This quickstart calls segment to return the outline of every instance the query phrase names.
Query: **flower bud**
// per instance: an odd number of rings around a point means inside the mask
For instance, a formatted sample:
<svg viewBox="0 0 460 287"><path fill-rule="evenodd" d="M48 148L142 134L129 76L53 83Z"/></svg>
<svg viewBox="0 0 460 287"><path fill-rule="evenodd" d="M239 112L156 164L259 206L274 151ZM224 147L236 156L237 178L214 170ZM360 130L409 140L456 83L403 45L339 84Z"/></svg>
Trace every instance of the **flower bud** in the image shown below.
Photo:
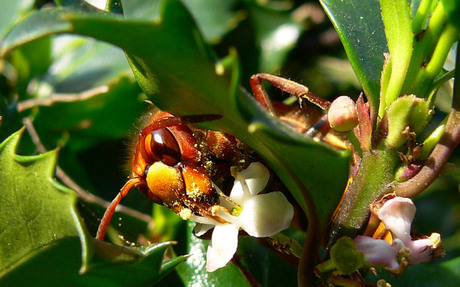
<svg viewBox="0 0 460 287"><path fill-rule="evenodd" d="M328 112L328 118L331 128L337 131L342 132L347 132L352 130L358 123L358 118L356 108L356 104L350 97L346 96L341 96L333 101Z"/></svg>

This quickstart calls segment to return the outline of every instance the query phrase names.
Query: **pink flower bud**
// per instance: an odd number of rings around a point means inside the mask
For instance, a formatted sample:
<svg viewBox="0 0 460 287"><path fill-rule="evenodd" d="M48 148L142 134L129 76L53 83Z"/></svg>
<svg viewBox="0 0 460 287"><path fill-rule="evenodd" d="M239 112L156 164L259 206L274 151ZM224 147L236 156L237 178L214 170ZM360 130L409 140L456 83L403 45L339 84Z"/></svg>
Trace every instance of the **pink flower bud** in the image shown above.
<svg viewBox="0 0 460 287"><path fill-rule="evenodd" d="M333 101L328 112L328 118L331 128L337 131L342 132L347 132L352 130L358 123L358 118L356 108L356 104L350 97L346 96L341 96Z"/></svg>

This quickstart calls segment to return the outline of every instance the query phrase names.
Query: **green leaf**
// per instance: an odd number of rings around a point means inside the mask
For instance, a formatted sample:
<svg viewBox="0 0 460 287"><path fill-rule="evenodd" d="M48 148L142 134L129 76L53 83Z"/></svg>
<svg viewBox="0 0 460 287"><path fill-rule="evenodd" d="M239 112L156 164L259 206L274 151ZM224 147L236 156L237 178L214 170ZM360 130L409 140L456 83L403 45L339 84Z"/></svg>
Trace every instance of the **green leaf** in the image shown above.
<svg viewBox="0 0 460 287"><path fill-rule="evenodd" d="M97 240L87 233L75 208L76 194L71 190L62 186L53 177L57 153L53 151L37 156L21 156L14 153L24 130L20 130L0 144L0 285L5 286L33 285L42 284L48 286L61 286L66 283L83 286L138 286L154 283L185 258L180 257L162 265L165 249L172 243L166 243L137 248L128 248L105 243ZM83 260L81 271L85 271L84 276L78 273ZM44 267L54 272L44 272Z"/></svg>
<svg viewBox="0 0 460 287"><path fill-rule="evenodd" d="M236 26L241 17L237 15L236 9L239 1L237 0L195 0L193 1L184 1L184 5L188 8L196 20L199 28L205 40L209 43L216 43L220 41L223 35Z"/></svg>
<svg viewBox="0 0 460 287"><path fill-rule="evenodd" d="M411 266L403 273L403 276L391 276L387 274L379 274L379 278L383 278L394 287L407 286L429 287L434 286L458 286L460 283L460 258L456 258L451 260L437 264L429 263L424 263ZM370 273L367 277L368 280L376 281L376 276Z"/></svg>
<svg viewBox="0 0 460 287"><path fill-rule="evenodd" d="M276 9L260 5L256 3L247 3L250 19L254 29L256 49L259 49L259 68L258 72L271 73L279 73L289 52L294 48L300 36L305 29L305 23L294 20L293 11Z"/></svg>
<svg viewBox="0 0 460 287"><path fill-rule="evenodd" d="M321 0L320 2L331 20L339 35L349 59L362 86L373 111L377 111L380 96L380 79L384 61L384 55L388 50L385 36L383 23L380 12L380 6L377 1L369 0L352 0L348 1L336 0Z"/></svg>
<svg viewBox="0 0 460 287"><path fill-rule="evenodd" d="M124 17L133 19L154 20L159 17L158 13L159 7L161 0L131 0L127 1L121 1L123 10Z"/></svg>
<svg viewBox="0 0 460 287"><path fill-rule="evenodd" d="M38 79L38 85L48 85L51 93L75 93L84 91L106 85L118 80L117 77L131 75L128 62L123 58L124 54L122 50L116 47L92 39L66 35L61 35L52 39L52 47L53 53L51 61L53 66L43 76ZM33 95L43 98L50 96L50 93L39 93Z"/></svg>
<svg viewBox="0 0 460 287"><path fill-rule="evenodd" d="M455 25L459 30L460 28L460 19L458 16L460 12L460 2L458 1L445 0L441 0L442 3L444 7L445 12L447 15L451 24Z"/></svg>
<svg viewBox="0 0 460 287"><path fill-rule="evenodd" d="M78 236L82 226L74 207L76 196L73 192L57 183L53 178L54 168L56 160L57 152L53 151L37 156L22 156L14 154L23 129L8 138L0 145L0 231L0 259L0 271L3 275L13 270L15 266L46 249L60 239Z"/></svg>
<svg viewBox="0 0 460 287"><path fill-rule="evenodd" d="M20 101L17 106L21 116L28 115L33 111L34 124L41 139L45 146L52 147L62 144L64 138L66 142L66 147L75 151L92 146L104 139L117 139L124 138L145 106L141 92L132 74L128 63L121 49L95 40L72 36L60 36L52 39L47 38L33 42L21 47L21 52L24 47L31 46L37 48L35 44L45 40L51 43L53 54L51 61L53 65L42 75L29 71L29 76L33 80L25 79L21 85L28 92L27 96L32 98ZM24 58L29 60L31 54L39 54L35 48L31 53L24 53Z"/></svg>
<svg viewBox="0 0 460 287"><path fill-rule="evenodd" d="M84 273L82 282L106 286L142 286L151 285L157 281L178 264L184 260L184 257L179 257L168 262L163 265L162 263L166 248L170 246L172 242L167 242L146 247L130 248L111 244L99 241L91 237L87 239L88 254L84 258L81 272Z"/></svg>
<svg viewBox="0 0 460 287"><path fill-rule="evenodd" d="M391 65L391 71L390 78L388 81L388 85L385 89L386 93L381 95L379 111L379 116L382 117L386 108L390 106L393 101L400 96L400 93L405 80L407 71L410 63L413 47L414 36L412 30L412 22L410 9L407 0L382 0L380 1L382 8L382 16L385 28L385 32L389 48Z"/></svg>
<svg viewBox="0 0 460 287"><path fill-rule="evenodd" d="M194 227L195 223L188 221L187 226L187 252L191 255L184 263L177 267L177 271L185 286L201 286L205 287L210 286L220 286L224 287L229 286L251 286L239 268L231 262L226 266L211 273L206 271L206 252L209 241L200 239L194 236L192 231Z"/></svg>
<svg viewBox="0 0 460 287"><path fill-rule="evenodd" d="M55 145L63 138L68 137L67 146L74 151L78 151L90 147L104 139L120 139L125 137L127 133L131 130L143 107L145 107L141 97L134 97L142 93L139 88L132 78L121 75L113 82L99 89L95 89L93 93L85 92L70 94L66 97L55 97L51 96L44 99L40 99L28 102L34 104L32 107L39 107L38 112L34 119L35 127L46 146L51 146ZM18 105L23 108L26 102L24 102Z"/></svg>
<svg viewBox="0 0 460 287"><path fill-rule="evenodd" d="M167 243L145 248L136 249L110 245L98 241L97 248L99 253L107 253L97 255L97 261L93 258L97 266L93 266L83 274L79 273L81 262L81 251L79 238L67 238L57 242L53 248L48 248L36 256L30 258L13 271L0 278L1 286L61 286L65 285L80 286L150 286L159 280L185 259L179 256L162 264L164 250L171 244Z"/></svg>
<svg viewBox="0 0 460 287"><path fill-rule="evenodd" d="M276 286L297 286L297 269L293 263L286 260L280 255L281 253L277 254L274 250L270 249L255 238L247 237L239 237L239 250L238 254L242 264L251 272L260 285L265 287Z"/></svg>
<svg viewBox="0 0 460 287"><path fill-rule="evenodd" d="M310 212L311 220L320 220L320 226L326 226L341 197L348 175L348 153L339 151L297 133L272 117L257 104L254 99L239 87L239 75L235 56L232 71L216 72L216 63L208 46L204 44L193 19L180 2L176 0L162 1L162 19L154 22L123 18L112 15L78 13L63 9L53 9L36 12L28 17L12 30L5 40L4 53L31 40L54 33L72 33L89 36L120 46L125 50L137 79L144 91L160 109L176 114L220 114L224 117L220 120L201 124L206 127L230 132L249 145L261 155L282 179L305 212ZM36 25L45 21L47 25Z"/></svg>
<svg viewBox="0 0 460 287"><path fill-rule="evenodd" d="M0 12L0 45L2 39L10 28L12 27L14 23L20 19L22 13L31 8L30 5L30 1L22 0L3 0L2 3L2 8Z"/></svg>

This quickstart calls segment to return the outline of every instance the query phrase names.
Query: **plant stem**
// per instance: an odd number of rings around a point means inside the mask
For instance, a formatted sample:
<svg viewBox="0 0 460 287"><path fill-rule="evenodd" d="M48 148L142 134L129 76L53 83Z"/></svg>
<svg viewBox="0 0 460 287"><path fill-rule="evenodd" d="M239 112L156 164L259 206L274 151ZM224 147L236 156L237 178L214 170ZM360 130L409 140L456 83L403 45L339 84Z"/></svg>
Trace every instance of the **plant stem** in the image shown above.
<svg viewBox="0 0 460 287"><path fill-rule="evenodd" d="M417 11L412 23L412 31L416 34L418 34L423 29L426 22L428 18L432 1L433 0L422 0Z"/></svg>
<svg viewBox="0 0 460 287"><path fill-rule="evenodd" d="M415 82L418 83L417 88L415 94L421 97L425 97L429 93L431 92L432 82L433 84L434 79L440 72L451 48L453 44L457 39L458 35L458 30L452 25L447 25L440 36L431 58L425 69L421 69L416 78Z"/></svg>
<svg viewBox="0 0 460 287"><path fill-rule="evenodd" d="M455 69L444 74L435 80L433 84L433 89L436 90L439 88L446 82L454 77Z"/></svg>
<svg viewBox="0 0 460 287"><path fill-rule="evenodd" d="M438 177L449 157L460 140L460 112L453 109L449 116L444 133L439 142L433 150L429 158L427 159L425 164L417 175L407 181L393 185L391 189L396 195L406 197L415 197L421 193Z"/></svg>
<svg viewBox="0 0 460 287"><path fill-rule="evenodd" d="M316 277L314 273L314 269L317 262L317 253L319 249L321 241L321 233L319 232L318 221L309 221L306 238L303 248L301 257L299 262L298 275L298 286L303 287L311 286L315 286L315 281Z"/></svg>
<svg viewBox="0 0 460 287"><path fill-rule="evenodd" d="M447 19L442 3L439 2L432 14L426 30L416 35L416 40L414 43L414 48L403 88L402 87L401 94L415 94L420 97L423 96L415 93L420 83L415 81L427 60L433 52L433 50L442 32Z"/></svg>
<svg viewBox="0 0 460 287"><path fill-rule="evenodd" d="M394 171L399 161L399 157L397 152L389 149L381 145L381 149L363 153L363 157L359 169L352 182L346 191L336 219L335 218L328 245L328 249L340 237L345 235L349 236L353 236L363 228L369 215L369 208L370 204L382 196L386 192L386 188L394 179Z"/></svg>
<svg viewBox="0 0 460 287"><path fill-rule="evenodd" d="M398 196L414 197L422 192L438 177L442 170L450 155L453 151L455 147L460 141L460 60L460 49L457 49L454 88L452 109L449 115L444 132L439 142L433 150L430 156L418 174L406 182L394 184L390 187Z"/></svg>

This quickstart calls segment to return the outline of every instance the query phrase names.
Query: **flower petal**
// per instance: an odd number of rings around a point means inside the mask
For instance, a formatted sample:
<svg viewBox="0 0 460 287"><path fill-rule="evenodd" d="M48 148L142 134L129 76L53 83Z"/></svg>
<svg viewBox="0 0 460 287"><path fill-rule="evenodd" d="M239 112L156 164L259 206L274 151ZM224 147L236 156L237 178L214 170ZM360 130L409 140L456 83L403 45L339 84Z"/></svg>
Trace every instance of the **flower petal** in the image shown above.
<svg viewBox="0 0 460 287"><path fill-rule="evenodd" d="M193 230L193 232L195 235L195 236L199 237L205 234L206 232L215 227L215 225L205 224L197 223Z"/></svg>
<svg viewBox="0 0 460 287"><path fill-rule="evenodd" d="M420 239L411 241L407 246L407 247L411 249L412 253L409 258L409 263L411 264L415 264L423 262L427 262L431 260L433 251L432 246L432 242L427 238L425 239Z"/></svg>
<svg viewBox="0 0 460 287"><path fill-rule="evenodd" d="M395 197L395 198L388 200L382 207L379 211L378 216L380 220L384 223L387 229L393 233L394 237L398 238L403 241L406 246L410 245L411 239L410 232L412 223L416 210L416 208L411 199L407 198L399 197Z"/></svg>
<svg viewBox="0 0 460 287"><path fill-rule="evenodd" d="M270 174L267 168L259 162L252 162L248 167L248 168L240 172L237 176L232 190L230 196L231 199L240 204L243 204L246 197L252 195L256 195L264 189L268 182Z"/></svg>
<svg viewBox="0 0 460 287"><path fill-rule="evenodd" d="M208 247L207 254L207 263L206 267L208 272L212 272L216 270L225 266L232 258L237 249L238 239L238 229L234 225L228 224L220 225L215 227L213 232L211 241Z"/></svg>
<svg viewBox="0 0 460 287"><path fill-rule="evenodd" d="M247 199L244 204L243 210L238 218L244 230L250 235L256 237L266 237L277 233L289 227L295 211L282 192L272 192L270 193L257 195Z"/></svg>
<svg viewBox="0 0 460 287"><path fill-rule="evenodd" d="M401 241L395 240L393 246L384 240L379 239L375 239L367 236L357 236L354 240L357 246L357 250L363 252L367 261L373 265L377 265L384 264L387 268L391 269L395 269L399 267L399 264L397 260L397 255L402 246Z"/></svg>

